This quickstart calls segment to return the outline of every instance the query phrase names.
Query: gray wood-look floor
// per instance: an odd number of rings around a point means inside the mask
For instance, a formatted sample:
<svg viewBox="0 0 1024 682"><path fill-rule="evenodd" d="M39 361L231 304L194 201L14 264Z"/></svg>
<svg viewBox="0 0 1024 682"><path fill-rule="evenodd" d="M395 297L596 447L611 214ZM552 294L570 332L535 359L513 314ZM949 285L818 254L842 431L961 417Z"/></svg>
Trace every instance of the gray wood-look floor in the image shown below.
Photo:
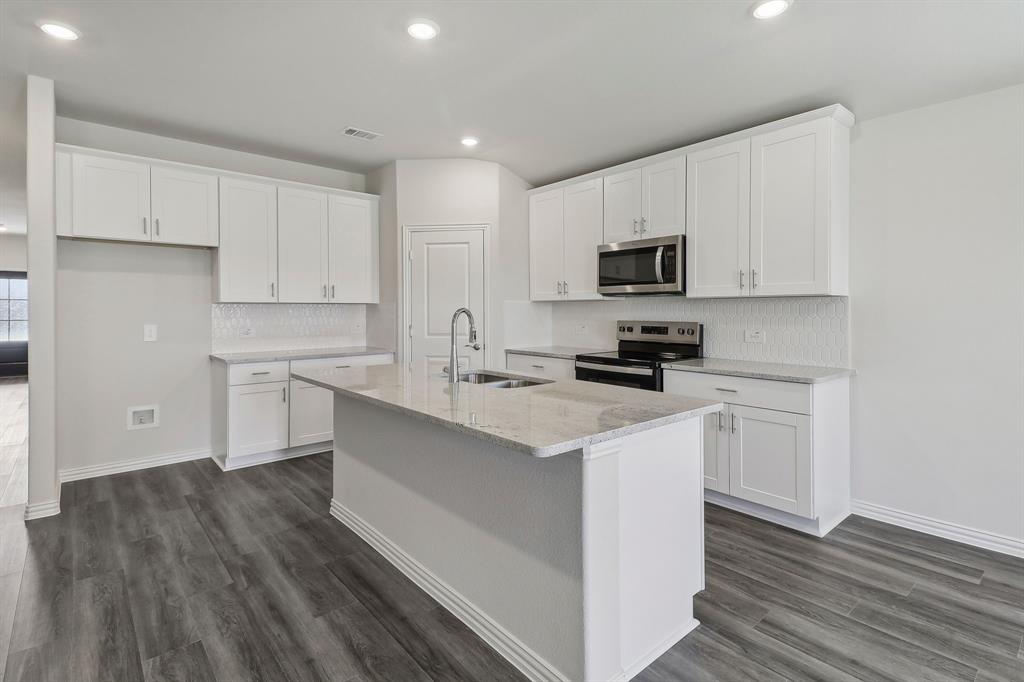
<svg viewBox="0 0 1024 682"><path fill-rule="evenodd" d="M5 377L0 379L0 507L25 504L27 496L27 432L28 428L27 409L28 394L26 377Z"/></svg>
<svg viewBox="0 0 1024 682"><path fill-rule="evenodd" d="M0 508L0 669L8 680L361 680L520 680L512 667L327 512L332 484L329 453L224 474L207 460L64 484L61 515L23 524L20 507ZM707 590L697 598L697 616L704 624L639 675L641 680L1024 680L1024 562L858 518L851 518L823 542L710 506L707 510Z"/></svg>

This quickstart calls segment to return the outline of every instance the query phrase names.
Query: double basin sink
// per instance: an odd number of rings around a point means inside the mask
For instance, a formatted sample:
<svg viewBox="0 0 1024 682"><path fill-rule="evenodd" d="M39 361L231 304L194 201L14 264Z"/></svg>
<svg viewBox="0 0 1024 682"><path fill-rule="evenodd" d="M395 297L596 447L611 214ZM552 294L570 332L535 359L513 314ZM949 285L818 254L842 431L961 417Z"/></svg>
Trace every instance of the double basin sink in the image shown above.
<svg viewBox="0 0 1024 682"><path fill-rule="evenodd" d="M498 388L514 388L534 386L552 382L548 380L511 376L506 376L483 371L467 371L459 374L459 381L462 382L476 384L484 384L491 387Z"/></svg>

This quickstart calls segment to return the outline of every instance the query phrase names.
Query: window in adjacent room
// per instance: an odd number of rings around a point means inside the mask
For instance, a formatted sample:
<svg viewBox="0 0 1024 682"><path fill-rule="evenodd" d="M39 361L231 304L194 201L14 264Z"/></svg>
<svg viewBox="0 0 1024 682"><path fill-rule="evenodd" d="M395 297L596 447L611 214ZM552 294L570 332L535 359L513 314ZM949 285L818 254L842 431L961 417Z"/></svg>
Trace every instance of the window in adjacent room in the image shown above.
<svg viewBox="0 0 1024 682"><path fill-rule="evenodd" d="M27 280L23 273L0 272L0 342L9 341L28 342L28 299Z"/></svg>

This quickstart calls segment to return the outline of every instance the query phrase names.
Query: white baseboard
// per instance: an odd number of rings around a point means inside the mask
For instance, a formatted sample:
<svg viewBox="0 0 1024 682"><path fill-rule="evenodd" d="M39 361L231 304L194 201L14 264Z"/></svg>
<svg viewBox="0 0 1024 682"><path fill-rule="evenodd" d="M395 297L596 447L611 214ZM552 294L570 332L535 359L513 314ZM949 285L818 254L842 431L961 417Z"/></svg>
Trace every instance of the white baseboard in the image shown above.
<svg viewBox="0 0 1024 682"><path fill-rule="evenodd" d="M568 678L506 630L489 616L358 516L339 503L336 499L332 499L330 507L331 514L361 537L405 575L458 618L482 639L523 673L528 679L543 682L568 682Z"/></svg>
<svg viewBox="0 0 1024 682"><path fill-rule="evenodd" d="M160 455L137 459L64 469L58 471L59 479L61 483L139 470L176 463L211 457L211 451L207 449L200 449Z"/></svg>
<svg viewBox="0 0 1024 682"><path fill-rule="evenodd" d="M60 503L59 499L50 501L31 504L26 504L24 512L24 518L26 521L43 518L60 514Z"/></svg>
<svg viewBox="0 0 1024 682"><path fill-rule="evenodd" d="M1024 540L980 530L863 501L853 500L851 512L857 515L961 543L1012 556L1024 558Z"/></svg>
<svg viewBox="0 0 1024 682"><path fill-rule="evenodd" d="M230 471L268 463L330 451L334 448L332 441L304 445L286 449L229 458L224 454L212 455L214 462L224 471Z"/></svg>
<svg viewBox="0 0 1024 682"><path fill-rule="evenodd" d="M626 682L635 677L687 635L701 624L694 618L667 638L660 644L639 659L627 669L619 677L613 678L613 682Z"/></svg>
<svg viewBox="0 0 1024 682"><path fill-rule="evenodd" d="M837 526L848 516L848 512L840 513L836 517L827 519L809 519L751 502L715 491L706 489L703 494L706 502L742 513L821 538L826 535Z"/></svg>

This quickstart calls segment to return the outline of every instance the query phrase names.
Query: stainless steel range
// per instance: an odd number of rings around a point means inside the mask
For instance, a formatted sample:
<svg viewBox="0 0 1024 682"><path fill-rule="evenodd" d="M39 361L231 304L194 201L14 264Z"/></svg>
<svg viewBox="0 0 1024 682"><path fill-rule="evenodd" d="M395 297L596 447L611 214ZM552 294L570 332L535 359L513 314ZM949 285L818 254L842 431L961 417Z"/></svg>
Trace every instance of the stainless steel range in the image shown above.
<svg viewBox="0 0 1024 682"><path fill-rule="evenodd" d="M657 391L663 391L663 364L679 360L703 357L703 325L695 322L663 321L618 321L618 351L576 355L575 372L577 380L625 386Z"/></svg>

